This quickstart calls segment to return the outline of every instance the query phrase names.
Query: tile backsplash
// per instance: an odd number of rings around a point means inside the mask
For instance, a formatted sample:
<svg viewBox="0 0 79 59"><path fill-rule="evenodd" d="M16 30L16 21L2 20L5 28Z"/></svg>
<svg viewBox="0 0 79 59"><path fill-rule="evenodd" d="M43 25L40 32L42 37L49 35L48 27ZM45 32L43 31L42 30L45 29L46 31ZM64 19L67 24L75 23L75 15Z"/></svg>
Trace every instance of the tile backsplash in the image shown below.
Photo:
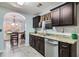
<svg viewBox="0 0 79 59"><path fill-rule="evenodd" d="M79 27L77 26L64 26L62 27L55 27L51 29L47 29L45 30L46 32L51 34L56 33L65 35L69 35L73 32L75 32L79 33ZM38 28L37 32L42 32L41 29L42 28Z"/></svg>

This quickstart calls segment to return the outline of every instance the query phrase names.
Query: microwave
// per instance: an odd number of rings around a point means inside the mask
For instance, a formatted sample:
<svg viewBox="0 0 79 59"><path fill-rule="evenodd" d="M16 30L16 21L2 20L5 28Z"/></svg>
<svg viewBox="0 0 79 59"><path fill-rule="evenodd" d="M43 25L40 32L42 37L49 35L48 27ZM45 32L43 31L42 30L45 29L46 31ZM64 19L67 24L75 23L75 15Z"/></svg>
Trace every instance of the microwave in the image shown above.
<svg viewBox="0 0 79 59"><path fill-rule="evenodd" d="M46 29L52 29L52 22L49 20L44 20L46 21L39 22L39 28Z"/></svg>
<svg viewBox="0 0 79 59"><path fill-rule="evenodd" d="M45 29L52 29L52 24L51 20L46 20L45 23Z"/></svg>

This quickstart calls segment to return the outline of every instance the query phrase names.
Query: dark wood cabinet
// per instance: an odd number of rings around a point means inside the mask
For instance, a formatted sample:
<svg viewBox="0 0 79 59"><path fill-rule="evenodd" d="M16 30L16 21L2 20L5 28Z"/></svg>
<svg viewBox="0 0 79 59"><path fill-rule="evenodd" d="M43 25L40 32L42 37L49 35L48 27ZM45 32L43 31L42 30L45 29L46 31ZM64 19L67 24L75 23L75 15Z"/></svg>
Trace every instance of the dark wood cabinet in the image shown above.
<svg viewBox="0 0 79 59"><path fill-rule="evenodd" d="M76 57L77 55L77 43L72 44L61 42L59 40L58 45L58 56L61 57ZM29 38L30 36L29 42L30 46L34 48L35 49L44 56L45 56L45 41L43 37L33 36L35 35L30 35Z"/></svg>
<svg viewBox="0 0 79 59"><path fill-rule="evenodd" d="M39 48L40 42L38 37L34 36L35 40L34 38L35 44L35 46L34 46L37 51L39 51Z"/></svg>
<svg viewBox="0 0 79 59"><path fill-rule="evenodd" d="M34 40L32 39L34 39L32 34L31 36L30 34L29 39L30 46L34 47Z"/></svg>
<svg viewBox="0 0 79 59"><path fill-rule="evenodd" d="M72 3L68 3L68 4L61 6L60 9L61 10L60 13L61 11L60 16L60 25L73 25L74 19L74 4Z"/></svg>
<svg viewBox="0 0 79 59"><path fill-rule="evenodd" d="M39 51L44 57L45 53L45 45L44 38L40 37L39 40Z"/></svg>
<svg viewBox="0 0 79 59"><path fill-rule="evenodd" d="M51 17L51 13L47 13L49 14L42 15L40 20L41 26L42 28L42 22L45 21L46 22L45 25L45 29L52 29L52 24Z"/></svg>
<svg viewBox="0 0 79 59"><path fill-rule="evenodd" d="M59 42L59 57L76 57L76 43L74 44L70 44L62 42Z"/></svg>
<svg viewBox="0 0 79 59"><path fill-rule="evenodd" d="M29 38L30 36L29 42L30 46L31 46L44 56L45 56L45 50L44 47L45 49L44 43L45 45L44 40L44 38L36 36L30 35Z"/></svg>
<svg viewBox="0 0 79 59"><path fill-rule="evenodd" d="M11 35L10 44L11 42L11 47L14 46L18 46L18 32L12 32Z"/></svg>
<svg viewBox="0 0 79 59"><path fill-rule="evenodd" d="M69 44L65 43L59 42L59 57L69 57L70 55L70 50L69 52L70 48Z"/></svg>
<svg viewBox="0 0 79 59"><path fill-rule="evenodd" d="M37 17L33 17L33 28L39 28L40 16L35 16Z"/></svg>
<svg viewBox="0 0 79 59"><path fill-rule="evenodd" d="M77 21L76 17L77 19L76 15L77 17L76 11L77 13L76 3L71 2L67 2L69 3L66 3L53 9L52 8L51 15L52 19L51 17L52 21L52 25L55 26L64 26L73 25L77 25L77 23L76 19Z"/></svg>
<svg viewBox="0 0 79 59"><path fill-rule="evenodd" d="M58 26L59 24L59 17L60 9L58 8L54 10L51 12L51 14L52 26Z"/></svg>

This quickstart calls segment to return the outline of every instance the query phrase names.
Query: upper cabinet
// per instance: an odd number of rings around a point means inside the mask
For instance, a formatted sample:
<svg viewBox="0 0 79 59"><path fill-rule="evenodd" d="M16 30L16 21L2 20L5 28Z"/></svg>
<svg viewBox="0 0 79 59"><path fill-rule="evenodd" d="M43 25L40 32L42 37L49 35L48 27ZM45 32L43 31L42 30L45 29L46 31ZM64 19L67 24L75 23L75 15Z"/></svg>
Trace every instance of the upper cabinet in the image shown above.
<svg viewBox="0 0 79 59"><path fill-rule="evenodd" d="M51 13L49 13L41 16L41 21L40 19L41 22L44 21L50 20L51 22Z"/></svg>
<svg viewBox="0 0 79 59"><path fill-rule="evenodd" d="M66 26L77 25L77 18L76 20L77 16L77 3L73 2L70 2L66 3L51 10L52 11L46 14L41 16L37 16L33 18L33 28L38 28L42 26L42 21L45 21L45 28L48 29L52 29L53 26Z"/></svg>
<svg viewBox="0 0 79 59"><path fill-rule="evenodd" d="M60 25L73 25L74 20L73 16L74 18L74 8L73 10L74 6L73 3L69 3L65 5L64 4L61 8L60 6L60 13L61 11L60 16Z"/></svg>
<svg viewBox="0 0 79 59"><path fill-rule="evenodd" d="M55 26L65 26L70 25L68 26L72 25L76 25L76 3L66 3L54 9L52 9L51 14L52 19L51 17L52 20L52 25Z"/></svg>
<svg viewBox="0 0 79 59"><path fill-rule="evenodd" d="M37 17L33 17L33 28L39 28L40 16L35 16Z"/></svg>
<svg viewBox="0 0 79 59"><path fill-rule="evenodd" d="M59 25L59 12L60 14L59 8L56 9L51 12L51 15L52 25L55 26Z"/></svg>
<svg viewBox="0 0 79 59"><path fill-rule="evenodd" d="M51 13L49 13L42 16L39 16L33 17L33 28L38 28L42 27L42 21L43 21L47 22L45 24L45 28L48 29L52 29L52 25L51 18Z"/></svg>
<svg viewBox="0 0 79 59"><path fill-rule="evenodd" d="M45 21L45 29L52 29L52 24L51 17L51 13L47 13L49 14L42 15L41 18L40 22Z"/></svg>

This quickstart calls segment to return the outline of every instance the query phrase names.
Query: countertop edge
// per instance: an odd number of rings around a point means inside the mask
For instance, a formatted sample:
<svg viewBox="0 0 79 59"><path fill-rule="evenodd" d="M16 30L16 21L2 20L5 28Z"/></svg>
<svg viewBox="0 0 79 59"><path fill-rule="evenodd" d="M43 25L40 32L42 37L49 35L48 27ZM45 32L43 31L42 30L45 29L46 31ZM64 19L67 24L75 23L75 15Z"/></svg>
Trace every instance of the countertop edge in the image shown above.
<svg viewBox="0 0 79 59"><path fill-rule="evenodd" d="M69 41L67 41L68 39L64 41L65 40L59 40L61 39L54 37L56 38L52 37L51 39L51 36L45 36L40 34L30 33L29 34L37 36L42 37L49 39L58 41L67 43L72 44L76 43L78 41L76 40L72 40L74 39L70 40L69 38ZM63 39L63 38L62 37L62 39Z"/></svg>

